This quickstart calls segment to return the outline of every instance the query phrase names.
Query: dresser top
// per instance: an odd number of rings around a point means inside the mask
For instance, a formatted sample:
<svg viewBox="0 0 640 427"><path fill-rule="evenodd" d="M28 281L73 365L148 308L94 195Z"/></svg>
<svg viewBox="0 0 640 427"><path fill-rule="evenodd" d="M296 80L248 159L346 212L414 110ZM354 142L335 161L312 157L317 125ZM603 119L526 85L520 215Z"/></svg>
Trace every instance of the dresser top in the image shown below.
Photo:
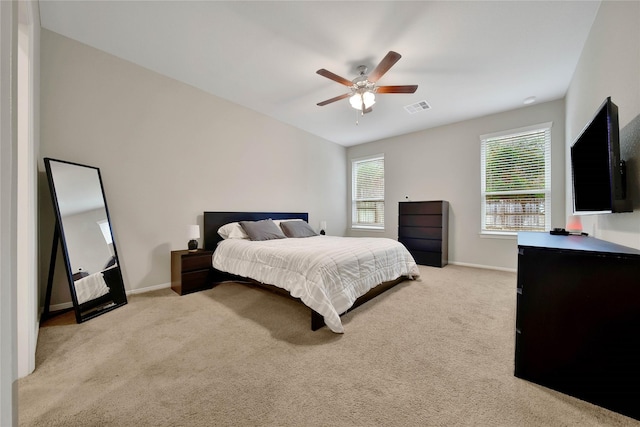
<svg viewBox="0 0 640 427"><path fill-rule="evenodd" d="M587 236L577 235L552 235L547 232L518 232L518 247L530 247L544 249L566 250L613 254L624 254L640 256L640 250Z"/></svg>

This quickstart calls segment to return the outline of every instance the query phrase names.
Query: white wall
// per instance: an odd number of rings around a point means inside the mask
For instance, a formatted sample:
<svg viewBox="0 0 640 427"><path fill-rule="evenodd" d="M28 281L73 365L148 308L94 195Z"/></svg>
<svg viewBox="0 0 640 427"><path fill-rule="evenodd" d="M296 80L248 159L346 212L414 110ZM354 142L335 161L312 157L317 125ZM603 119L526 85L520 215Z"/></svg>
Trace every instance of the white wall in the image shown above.
<svg viewBox="0 0 640 427"><path fill-rule="evenodd" d="M17 170L16 165L17 153L17 104L16 99L17 85L16 72L18 15L16 2L0 2L0 426L17 426L17 367L16 332L17 328L16 307L16 216Z"/></svg>
<svg viewBox="0 0 640 427"><path fill-rule="evenodd" d="M613 101L618 107L621 132L621 157L627 161L628 186L633 203L634 213L582 216L583 230L599 238L635 248L640 248L640 2L603 1L600 7L577 67L566 97L566 152L569 153L571 144L607 96L611 96ZM566 176L567 188L570 188L571 176L567 153L567 172ZM572 210L570 197L568 197L566 207L567 215Z"/></svg>
<svg viewBox="0 0 640 427"><path fill-rule="evenodd" d="M450 125L351 147L347 151L349 166L351 159L379 153L385 153L385 232L381 233L351 230L349 235L382 235L396 240L397 230L398 202L405 200L405 195L409 195L411 200L446 200L450 202L449 231L449 263L509 269L516 269L516 238L489 238L480 236L481 214L480 135L548 122L552 122L552 226L560 227L565 225L564 208L564 101L558 100Z"/></svg>
<svg viewBox="0 0 640 427"><path fill-rule="evenodd" d="M38 150L39 46L39 11L37 1L0 2L0 147L0 273L0 426L12 426L18 424L17 378L31 372L35 365L35 351L38 326L36 296L36 277L37 253L35 210L36 196L35 167Z"/></svg>
<svg viewBox="0 0 640 427"><path fill-rule="evenodd" d="M39 324L38 299L38 275L37 170L39 151L39 67L40 23L38 1L24 1L19 3L18 60L18 105L17 196L17 262L18 376L23 377L35 370L35 353Z"/></svg>
<svg viewBox="0 0 640 427"><path fill-rule="evenodd" d="M43 29L41 39L41 112L42 156L82 163L100 168L117 247L127 290L137 290L170 283L170 250L186 249L188 224L202 224L202 211L309 211L309 223L317 229L321 220L327 220L333 234L344 234L346 227L346 178L345 148L90 47ZM43 262L48 263L51 243L51 202L47 187L42 185L41 210L43 214L41 240L44 251ZM66 278L56 272L56 288L60 295L54 294L52 304L68 298ZM43 267L41 283L46 284L47 267Z"/></svg>

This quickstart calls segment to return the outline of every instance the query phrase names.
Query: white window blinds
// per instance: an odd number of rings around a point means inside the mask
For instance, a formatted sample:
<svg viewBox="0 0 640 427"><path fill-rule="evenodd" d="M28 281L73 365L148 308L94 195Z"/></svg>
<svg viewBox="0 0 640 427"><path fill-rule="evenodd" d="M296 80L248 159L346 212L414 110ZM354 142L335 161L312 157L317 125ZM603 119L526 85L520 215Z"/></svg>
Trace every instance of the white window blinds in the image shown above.
<svg viewBox="0 0 640 427"><path fill-rule="evenodd" d="M506 233L511 234L518 231L544 231L550 229L551 195L550 153L551 143L551 122L529 128L481 137L482 203L482 233Z"/></svg>
<svg viewBox="0 0 640 427"><path fill-rule="evenodd" d="M384 155L378 155L364 159L357 159L352 161L352 227L359 228L373 228L380 229L384 228Z"/></svg>

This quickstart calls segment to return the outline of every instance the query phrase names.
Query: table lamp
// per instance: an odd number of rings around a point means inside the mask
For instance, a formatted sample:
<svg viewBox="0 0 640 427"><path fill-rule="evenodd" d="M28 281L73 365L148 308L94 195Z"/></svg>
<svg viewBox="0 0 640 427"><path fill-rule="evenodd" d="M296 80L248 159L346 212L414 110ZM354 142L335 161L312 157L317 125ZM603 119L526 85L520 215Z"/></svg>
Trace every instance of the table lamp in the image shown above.
<svg viewBox="0 0 640 427"><path fill-rule="evenodd" d="M200 229L198 225L190 225L189 227L188 236L190 240L189 239L188 246L188 251L193 252L197 251L198 245L198 241L196 240L200 238Z"/></svg>

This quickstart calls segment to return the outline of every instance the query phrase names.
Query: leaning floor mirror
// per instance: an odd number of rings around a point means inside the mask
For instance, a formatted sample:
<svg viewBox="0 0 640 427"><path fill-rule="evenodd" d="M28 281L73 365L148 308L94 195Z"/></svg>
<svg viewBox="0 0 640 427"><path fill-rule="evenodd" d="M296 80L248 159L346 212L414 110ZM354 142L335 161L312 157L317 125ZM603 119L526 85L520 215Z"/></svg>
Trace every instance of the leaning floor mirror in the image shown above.
<svg viewBox="0 0 640 427"><path fill-rule="evenodd" d="M123 279L112 230L99 168L45 157L44 162L56 217L56 224L53 239L48 283L43 317L51 317L49 310L58 243L61 248L71 295L76 321L80 323L124 305L127 301Z"/></svg>

